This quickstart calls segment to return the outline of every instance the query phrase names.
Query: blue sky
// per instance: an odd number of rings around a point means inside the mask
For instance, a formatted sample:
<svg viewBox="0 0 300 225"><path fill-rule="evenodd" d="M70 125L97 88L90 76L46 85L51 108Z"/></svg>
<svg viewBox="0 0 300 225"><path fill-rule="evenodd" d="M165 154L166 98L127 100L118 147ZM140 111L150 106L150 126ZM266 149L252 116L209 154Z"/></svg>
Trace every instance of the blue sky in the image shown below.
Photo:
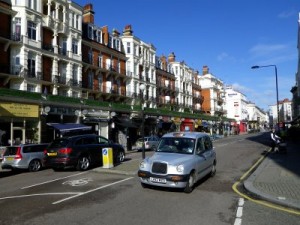
<svg viewBox="0 0 300 225"><path fill-rule="evenodd" d="M114 28L121 32L126 25L131 24L135 36L147 43L151 43L157 48L156 52L159 57L163 54L167 56L173 51L176 56L176 61L185 61L187 65L201 72L204 65L209 67L210 73L222 80L225 84L232 85L246 95L247 99L267 111L270 105L276 104L276 87L274 66L252 70L251 65L276 65L278 70L279 101L285 98L292 99L291 89L295 84L295 75L297 71L297 60L298 56L297 45L298 22L300 9L300 0L294 0L125 0L104 1L94 0L75 0L75 2L82 6L89 3L93 3L95 14L95 24L100 26L108 25L110 31Z"/></svg>

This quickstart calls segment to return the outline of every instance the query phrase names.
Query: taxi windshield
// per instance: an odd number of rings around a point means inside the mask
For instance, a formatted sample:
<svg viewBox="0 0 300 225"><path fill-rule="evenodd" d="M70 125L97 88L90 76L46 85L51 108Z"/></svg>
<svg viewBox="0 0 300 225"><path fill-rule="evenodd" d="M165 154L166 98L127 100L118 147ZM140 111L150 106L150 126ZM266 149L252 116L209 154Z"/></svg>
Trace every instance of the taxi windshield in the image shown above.
<svg viewBox="0 0 300 225"><path fill-rule="evenodd" d="M195 139L190 138L186 138L178 137L180 138L174 137L164 137L166 138L162 138L160 143L156 151L157 152L177 153L186 154L193 154L195 146Z"/></svg>

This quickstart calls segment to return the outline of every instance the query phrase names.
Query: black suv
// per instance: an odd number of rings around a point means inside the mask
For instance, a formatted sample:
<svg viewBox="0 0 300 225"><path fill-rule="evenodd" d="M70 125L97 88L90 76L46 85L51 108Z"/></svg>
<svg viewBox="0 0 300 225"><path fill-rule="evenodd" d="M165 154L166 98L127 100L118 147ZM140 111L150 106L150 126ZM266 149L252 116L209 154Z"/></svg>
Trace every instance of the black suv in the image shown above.
<svg viewBox="0 0 300 225"><path fill-rule="evenodd" d="M58 170L63 169L69 167L75 167L76 169L81 171L89 169L92 166L102 166L102 148L112 148L113 154L113 163L117 164L124 161L125 156L125 152L124 147L120 145L112 142L104 137L91 134L84 134L86 135L81 135L66 137L59 138L50 143L44 152L45 155L44 162L46 166L51 168L54 170Z"/></svg>

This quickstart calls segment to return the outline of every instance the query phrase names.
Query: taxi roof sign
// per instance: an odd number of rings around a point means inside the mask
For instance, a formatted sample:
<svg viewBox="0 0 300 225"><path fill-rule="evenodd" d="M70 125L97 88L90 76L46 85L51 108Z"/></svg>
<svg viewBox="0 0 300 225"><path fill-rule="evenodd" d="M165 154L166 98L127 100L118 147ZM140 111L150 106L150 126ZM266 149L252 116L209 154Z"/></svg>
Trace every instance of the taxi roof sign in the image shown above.
<svg viewBox="0 0 300 225"><path fill-rule="evenodd" d="M172 134L174 135L172 136L177 137L182 137L186 135L182 132L176 132Z"/></svg>

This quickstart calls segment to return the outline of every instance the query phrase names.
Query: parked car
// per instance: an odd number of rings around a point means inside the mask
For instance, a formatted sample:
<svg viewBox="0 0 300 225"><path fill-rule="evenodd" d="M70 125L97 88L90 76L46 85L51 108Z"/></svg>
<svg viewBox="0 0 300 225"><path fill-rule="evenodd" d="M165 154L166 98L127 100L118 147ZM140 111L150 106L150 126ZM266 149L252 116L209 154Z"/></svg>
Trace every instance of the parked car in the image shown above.
<svg viewBox="0 0 300 225"><path fill-rule="evenodd" d="M217 164L216 152L214 151L212 142L210 138L207 134L198 132L173 132L164 135L161 140L156 150L152 156L144 159L140 164L138 175L140 177L141 185L146 188L148 185L172 188L182 188L187 193L192 192L195 183L207 175L214 176L216 172L216 162Z"/></svg>
<svg viewBox="0 0 300 225"><path fill-rule="evenodd" d="M153 150L157 147L160 140L160 138L156 136L152 135L154 136L150 136L144 137L145 145L145 150ZM140 151L142 150L143 142L143 138L139 138L136 142L134 146L131 148L134 150Z"/></svg>
<svg viewBox="0 0 300 225"><path fill-rule="evenodd" d="M102 166L102 148L112 148L113 156L113 163L116 164L124 161L125 156L125 152L124 147L120 145L112 142L104 137L91 134L85 134L83 135L79 135L59 138L50 143L48 147L44 150L45 158L45 165L55 170L58 170L70 167L74 167L78 170L84 171L88 169L92 166Z"/></svg>
<svg viewBox="0 0 300 225"><path fill-rule="evenodd" d="M10 169L14 170L19 169L27 169L32 172L38 171L44 166L43 163L44 154L43 152L45 148L46 148L48 144L22 144L18 145L12 146L7 146L4 152L3 156L2 165L2 169Z"/></svg>

